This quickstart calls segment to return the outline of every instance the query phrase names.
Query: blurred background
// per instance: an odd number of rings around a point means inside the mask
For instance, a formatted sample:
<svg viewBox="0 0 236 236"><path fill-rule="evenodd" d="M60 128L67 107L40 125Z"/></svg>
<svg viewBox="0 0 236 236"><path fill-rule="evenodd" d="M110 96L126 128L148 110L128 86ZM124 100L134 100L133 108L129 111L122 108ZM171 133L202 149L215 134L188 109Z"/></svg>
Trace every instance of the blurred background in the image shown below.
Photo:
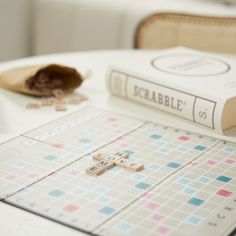
<svg viewBox="0 0 236 236"><path fill-rule="evenodd" d="M236 53L236 0L230 0L121 0L117 1L107 0L0 0L0 61L4 61L36 55L75 51L138 48L165 48L178 45L187 46L208 51L215 51L232 53Z"/></svg>

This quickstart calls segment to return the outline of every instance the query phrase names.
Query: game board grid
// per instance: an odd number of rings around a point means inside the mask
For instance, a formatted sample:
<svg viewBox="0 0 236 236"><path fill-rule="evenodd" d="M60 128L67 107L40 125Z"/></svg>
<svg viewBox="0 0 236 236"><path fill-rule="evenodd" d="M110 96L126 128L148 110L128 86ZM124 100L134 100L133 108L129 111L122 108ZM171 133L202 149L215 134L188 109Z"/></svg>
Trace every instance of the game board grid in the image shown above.
<svg viewBox="0 0 236 236"><path fill-rule="evenodd" d="M1 184L1 196L3 199L5 195L8 195L16 191L49 174L60 167L65 165L69 161L67 156L71 152L65 152L64 150L56 148L50 145L38 142L36 149L35 146L29 146L24 143L30 139L20 136L1 146L0 145L0 150L5 152L14 150L18 154L11 158L1 160L1 168L0 172ZM44 158L56 158L53 162ZM75 154L69 157L77 158ZM18 144L18 150L14 147ZM44 163L47 162L47 165Z"/></svg>
<svg viewBox="0 0 236 236"><path fill-rule="evenodd" d="M179 162L181 156L181 164L182 166L194 164L189 160L194 158L202 151L196 150L191 150L197 142L201 146L209 146L210 147L219 141L209 138L202 138L198 135L191 134L191 138L184 142L177 139L180 135L189 136L188 132L182 131L176 131L171 128L167 128L160 126L155 126L155 129L149 127L153 123L148 123L145 125L141 125L139 129L132 133L132 132L126 137L122 138L98 151L106 151L111 152L120 150L129 152L136 151L130 155L130 159L141 161L143 161L146 168L151 160L156 162L157 158L161 167L165 166L171 160L175 162ZM114 190L110 190L109 193L111 197L119 197L113 205L118 209L120 205L126 204L127 196L131 199L132 197L137 198L137 190L136 192L131 189L129 189L132 184L142 181L156 183L156 178L163 179L165 172L171 174L171 171L163 168L158 168L152 171L153 175L145 176L145 170L141 173L137 173L131 174L119 168L114 168L103 175L98 177L100 180L100 188L105 187L108 189L115 186L117 180L118 178L120 188L127 191L119 195L119 191ZM95 208L99 208L100 206L96 199L100 197L95 198L91 191L99 186L94 187L94 178L86 182L83 178L87 179L87 176L81 175L79 180L77 176L70 179L70 183L62 181L69 175L64 173L64 171L71 170L76 175L76 170L70 168L78 166L79 168L84 170L93 163L91 156L87 156L63 169L51 175L46 179L54 178L60 173L64 174L60 180L61 186L67 191L75 185L79 181L83 182L82 187L91 189L92 190L85 195L80 197L80 203L83 202L84 209L80 208L81 216L88 216L86 217L81 217L81 223L79 227L83 227L91 229L95 226L93 225L88 225L89 220L94 219L90 217L95 216L95 219L102 218L100 214L94 214L94 211L90 211L87 206L90 204ZM25 198L19 200L27 202L20 206L30 209L39 207L45 207L44 203L48 199L39 194L42 194L32 188L37 185L32 185L30 188L22 190L17 194L17 197L27 195L27 191L31 192L31 197L36 196L43 202L41 206L29 201ZM61 212L56 210L53 217L62 222L68 222L69 225L78 225L78 216L75 212L71 212L70 218L63 216ZM69 195L64 197L67 201L62 200L61 202L53 201L51 202L55 209L71 200L76 203L75 205L67 207L68 212L74 210L78 199L73 195ZM167 147L171 141L170 148L182 146L187 149L187 152L181 152L178 156L176 150L172 152L161 152L162 147ZM153 144L148 146L150 142L150 136L153 132L162 136L162 144L158 140L154 140ZM42 190L45 191L56 185L52 180L49 184L42 185L45 179L36 184L41 184ZM109 219L114 215L108 216L110 217L103 216L103 220ZM93 199L88 203L87 197L89 197ZM99 220L95 222L97 225L102 222ZM103 198L102 201L107 202L107 198ZM129 127L132 123L132 119L130 119ZM124 130L128 130L126 126L123 126ZM132 145L128 145L126 144L132 141ZM62 147L62 151L68 151ZM178 169L172 173L178 173ZM177 135L173 137L173 132ZM139 194L142 194L146 192L146 190ZM141 144L145 144L144 148ZM155 145L159 145L156 149ZM229 154L227 158L231 158ZM154 173L158 171L158 175ZM114 177L116 181L112 181ZM44 215L48 215L47 211ZM107 127L104 125L103 129ZM141 136L148 136L149 138ZM206 143L204 139L208 140ZM187 154L191 155L189 158ZM115 134L113 137L117 137ZM16 196L12 196L10 199ZM145 222L147 225L149 222ZM196 140L193 139L194 136Z"/></svg>
<svg viewBox="0 0 236 236"><path fill-rule="evenodd" d="M111 126L107 121L109 116L105 117L106 118L97 116L95 120L90 120L91 123L90 128L86 128L86 125L75 127L71 130L64 130L63 134L61 133L57 134L52 137L47 137L47 135L41 134L33 137L36 140L43 136L48 138L42 140L46 142L46 143L50 143L56 145L60 145L64 148L68 150L75 151L80 155L85 155L88 151L92 151L103 144L110 141L111 139L115 139L121 136L129 131L131 131L141 124L143 124L139 121L132 122L128 122L124 125L118 125L117 134L113 127L119 120L111 122L116 123ZM32 137L31 133L26 137Z"/></svg>
<svg viewBox="0 0 236 236"><path fill-rule="evenodd" d="M229 201L226 202L215 215L212 215L212 217L209 217L209 220L205 221L201 228L197 231L195 231L195 235L218 235L216 234L223 235L234 235L235 233L235 227L236 221L235 212L234 210L236 206L236 194L234 194Z"/></svg>
<svg viewBox="0 0 236 236"><path fill-rule="evenodd" d="M74 156L74 160L78 159L79 157L87 154L100 146L104 146L104 142L103 138L99 137L100 143L97 142L98 147L90 146L94 148L90 148L89 150L87 145L85 148L78 148L73 152L70 148L69 152L65 149L64 145L60 145L60 143L56 142L51 142L52 148L56 150L49 150L46 154L46 151L44 155L49 155L58 157L57 161L49 162L47 163L47 167L45 170L45 163L39 157L39 160L34 159L32 163L28 163L28 168L26 167L22 167L19 171L18 169L9 167L9 158L5 160L5 164L9 168L2 168L4 171L0 172L0 176L8 178L1 181L2 189L7 189L3 186L7 186L8 192L6 193L1 192L3 196L0 198L4 198L9 195L9 194L21 189L30 184L30 181L34 182L37 180L46 176L60 167L61 162L61 166L65 165L72 161ZM19 144L18 149L23 152L27 149L31 148L31 153L35 153L35 149L37 153L37 147L45 146L50 147L48 143L23 136L21 137L23 144ZM30 180L26 178L24 182L23 180L26 172L28 174L29 171L31 171L31 175ZM12 182L17 175L22 177L20 181L19 177L16 183ZM62 153L62 152L68 153L66 154L72 153L68 159L68 154L64 159ZM9 143L14 146L16 144L13 139ZM27 162L25 160L21 160L23 166L24 161L26 166ZM3 167L4 160L1 159L1 166ZM109 139L104 141L110 141L112 137L108 138ZM75 146L81 146L77 142ZM37 129L32 132L38 132ZM123 136L123 133L118 134ZM7 144L2 147L8 146ZM52 126L56 126L53 123ZM44 128L38 128L43 130ZM22 159L25 159L25 155ZM19 156L17 162L19 162ZM58 165L54 165L58 162ZM28 147L25 146L27 143ZM18 187L20 183L20 188ZM43 153L40 154L43 156ZM15 152L19 152L19 150ZM62 141L65 142L65 140Z"/></svg>
<svg viewBox="0 0 236 236"><path fill-rule="evenodd" d="M117 200L121 202L119 203L122 203L118 196L121 196L123 201L129 197L135 197L136 196L138 192L136 190L135 194L132 195L132 191L134 190L130 191L129 190L125 192L127 194L123 194L123 196L117 192L113 196L113 197L116 196ZM89 221L86 222L86 218L88 219L91 217L93 217L93 219L96 219L92 213L87 209L87 218L83 212L81 219L85 222L84 227L89 227L88 223ZM34 198L32 197L38 196L39 200L39 202L51 202L46 199L42 198L41 200L40 195L40 193L38 192L37 192L32 195L29 195L29 198ZM115 142L108 146L109 148L108 152L113 152L111 151L119 150L119 147L115 148L116 144L116 142ZM83 161L85 160L86 164L87 163L86 158L85 158L82 160L80 160L79 167L79 168L85 169L87 164L83 166ZM133 179L129 179L128 182L129 183L128 185L124 185L124 190L126 187L126 191L129 187L129 185L132 181L134 182ZM48 184L48 186L52 187L56 186L54 182L50 180ZM110 186L108 184L107 188L112 186L114 187L116 183L111 181ZM60 183L62 185L64 177L63 176L61 180L57 178L57 182L58 181L60 180ZM43 185L41 193L45 191L47 187ZM83 202L83 206L86 207L86 203L87 199L85 198ZM40 181L42 182L38 183L36 187L38 188L39 183L41 186L44 181ZM32 207L32 203L24 203L25 205L29 204L29 207ZM120 178L124 178L124 174L122 171L122 175L121 173ZM85 183L84 183L86 188L88 188L88 182L87 182ZM106 186L105 182L110 182L105 180L102 184L105 186ZM64 192L68 192L68 189L61 188L64 189ZM156 184L156 180L154 177L153 179L153 183L155 182ZM99 220L102 220L102 218L103 217L99 216ZM143 157L142 160L146 160L146 159L147 154L144 159ZM167 174L166 171L162 173L166 175ZM93 184L94 180L89 184ZM79 164L76 161L75 165ZM134 139L136 139L136 137L134 134ZM130 134L132 136L133 133L136 133L134 132ZM68 187L68 183L63 183L66 184ZM113 172L117 174L117 171ZM34 186L32 186L31 189L34 188ZM57 216L51 216L55 218ZM154 156L156 162L156 155L155 157ZM148 130L148 135L150 134ZM59 205L61 204L63 203L59 203ZM38 204L33 203L36 205ZM119 185L121 185L120 182ZM59 215L61 214L59 213L58 213ZM111 179L113 178L108 178Z"/></svg>
<svg viewBox="0 0 236 236"><path fill-rule="evenodd" d="M85 217L88 218L90 218L90 214L89 209L85 209L87 210L87 217L86 216L85 214L81 214L81 218L84 219ZM48 200L46 199L41 198L39 201L40 202L48 202ZM84 206L86 207L86 205L84 205L88 200L86 197L83 205ZM96 218L94 214L93 213L92 217L93 215L93 222ZM34 193L34 196L39 194L40 193L36 193L35 195ZM93 182L90 182L90 184L93 184ZM54 184L55 183L50 184L53 186ZM100 220L102 216L99 216ZM62 203L59 203L60 206ZM88 183L85 184L88 185ZM85 187L88 188L88 186ZM45 191L45 189L42 190ZM37 188L38 190L38 185ZM63 184L62 182L61 184ZM68 184L67 182L66 184ZM76 200L78 200L77 198ZM87 222L89 222L88 220ZM84 226L86 226L85 224Z"/></svg>
<svg viewBox="0 0 236 236"><path fill-rule="evenodd" d="M179 191L175 195L172 189L175 189L175 187L172 182L174 182L176 177L179 177L184 178L188 174L192 172L192 168L198 168L198 166L192 166L191 168L187 167L186 167L178 172L177 172L175 176L170 177L161 187L161 185L156 188L155 189L155 197L160 196L163 198L159 198L160 201L160 199L165 202L164 203L173 201L177 204L175 205L179 207L181 202L175 199L177 194L179 197L179 193L180 189L177 189ZM129 230L130 225L129 222L124 223L126 218L130 218L131 219L133 215L135 218L135 223L137 220L137 211L141 211L141 215L145 219L145 209L136 206L140 206L140 202L141 200L137 201L134 205L130 207L134 210L126 210L117 217L118 219L113 220L113 224L121 219L121 221L124 224L122 229ZM153 228L156 226L149 223L145 223L145 220L138 219L140 220L137 223L139 226L137 230L132 231L132 234L137 235L153 235L157 233L152 232L147 228ZM202 211L202 209L196 209L195 212L201 215L203 221L203 216L204 218L206 214L208 211L208 215L212 212L209 210L212 209L217 208L217 204L221 203L222 204L224 200L225 199L221 199L220 198L221 202L219 202L219 197L218 199L214 204L210 201L210 208L211 209L206 209ZM184 232L183 229L186 229L185 233L188 234L192 228L193 226L186 227L186 223L185 225L181 225L178 229L174 231L173 235L183 235ZM111 229L106 231L105 228L109 226L104 225L101 231L97 231L98 233L102 232L106 235L108 233L112 232L113 235L119 235L114 229L115 226L110 223L111 227L109 228L114 227ZM205 201L214 199L212 197L211 199L212 192L207 192L207 187L205 184L204 189L204 190L206 194L204 195L205 199ZM167 195L166 193L162 196L162 193L166 191L164 190L167 189L169 193L169 196L172 196L170 200L166 199ZM177 210L173 210L175 204L171 207L173 212L172 213L167 211L168 215L169 216L174 215L176 211ZM165 235L169 233L164 231L165 227L165 225L161 225L163 232L159 232L161 236L162 235L165 234ZM222 182L220 186L216 184L217 190L219 187L223 188L226 184L229 188L230 185ZM217 150L223 144L219 143L217 146L210 150L216 149L214 150ZM205 159L204 155L199 158L200 163L205 161ZM211 172L211 167L206 170L203 169L205 175L209 172ZM229 189L235 192L236 188L236 184L235 184ZM176 224L179 222L178 218L172 219L172 224L174 224L173 221L174 219ZM199 175L195 175L195 176L192 174L193 179L198 177L199 179ZM236 155L232 153L232 158L233 156L235 160L236 159ZM224 174L228 172L222 169L223 172L220 173ZM181 211L176 215L179 217L181 216ZM146 224L146 228L142 228L142 224ZM188 213L189 212L191 208L189 207L186 209ZM153 189L152 192L149 192L150 196L154 191ZM220 161L224 162L226 160L224 159ZM196 194L196 197L202 196ZM236 172L234 172L234 177L236 177L235 174ZM124 227L125 223L127 227ZM212 150L212 154L213 156L213 152ZM154 208L155 204L153 204ZM121 233L125 233L124 231ZM146 232L146 234L142 233ZM201 189L200 187L199 192ZM212 181L211 184L213 183ZM159 210L160 212L160 207Z"/></svg>

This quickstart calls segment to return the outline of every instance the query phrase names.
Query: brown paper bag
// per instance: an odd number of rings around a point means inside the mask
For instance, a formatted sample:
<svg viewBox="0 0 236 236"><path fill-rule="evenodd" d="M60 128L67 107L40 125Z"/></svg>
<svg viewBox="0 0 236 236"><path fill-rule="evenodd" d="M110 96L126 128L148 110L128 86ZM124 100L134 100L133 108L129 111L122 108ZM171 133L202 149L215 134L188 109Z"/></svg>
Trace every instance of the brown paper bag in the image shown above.
<svg viewBox="0 0 236 236"><path fill-rule="evenodd" d="M7 89L26 94L36 96L52 96L53 90L57 90L59 89L66 93L72 92L75 89L80 86L83 81L83 78L79 72L73 68L60 65L56 64L49 64L47 65L36 65L16 68L5 71L0 74L0 86Z"/></svg>

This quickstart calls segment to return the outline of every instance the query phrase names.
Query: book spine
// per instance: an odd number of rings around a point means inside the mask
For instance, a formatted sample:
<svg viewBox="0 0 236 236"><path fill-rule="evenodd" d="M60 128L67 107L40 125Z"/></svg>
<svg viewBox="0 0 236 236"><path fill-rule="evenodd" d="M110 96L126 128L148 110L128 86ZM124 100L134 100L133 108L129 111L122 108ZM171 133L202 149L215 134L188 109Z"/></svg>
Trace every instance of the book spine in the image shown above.
<svg viewBox="0 0 236 236"><path fill-rule="evenodd" d="M161 84L160 84L153 79L147 78L143 78L143 76L139 76L129 72L111 66L108 70L106 78L106 81L108 89L112 95L120 97L147 105L176 115L206 127L213 129L215 129L215 116L216 102L189 92L190 91L184 91L180 89L174 88Z"/></svg>

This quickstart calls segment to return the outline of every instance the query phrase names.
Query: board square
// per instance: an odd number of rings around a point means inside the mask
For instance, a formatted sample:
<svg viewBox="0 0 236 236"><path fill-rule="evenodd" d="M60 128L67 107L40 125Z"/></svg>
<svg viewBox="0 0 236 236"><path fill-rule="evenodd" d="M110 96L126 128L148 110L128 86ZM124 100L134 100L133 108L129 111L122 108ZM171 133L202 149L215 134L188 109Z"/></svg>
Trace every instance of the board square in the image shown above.
<svg viewBox="0 0 236 236"><path fill-rule="evenodd" d="M161 135L156 134L152 134L150 137L153 139L157 140L161 138Z"/></svg>
<svg viewBox="0 0 236 236"><path fill-rule="evenodd" d="M218 195L224 197L228 197L232 195L232 192L224 189L220 189L215 193Z"/></svg>
<svg viewBox="0 0 236 236"><path fill-rule="evenodd" d="M117 227L117 229L125 233L130 232L133 228L134 226L126 222L119 222L116 227Z"/></svg>
<svg viewBox="0 0 236 236"><path fill-rule="evenodd" d="M65 192L57 189L53 189L55 190L50 191L48 194L55 197L59 197L65 194Z"/></svg>
<svg viewBox="0 0 236 236"><path fill-rule="evenodd" d="M146 190L151 187L151 185L147 183L143 182L140 182L136 184L135 187L141 189L142 190Z"/></svg>
<svg viewBox="0 0 236 236"><path fill-rule="evenodd" d="M188 136L181 136L177 139L184 141L186 141L190 139L190 137Z"/></svg>
<svg viewBox="0 0 236 236"><path fill-rule="evenodd" d="M164 216L159 214L155 214L151 216L151 219L157 222L161 221L166 217Z"/></svg>
<svg viewBox="0 0 236 236"><path fill-rule="evenodd" d="M52 161L58 158L57 157L57 156L52 155L49 155L45 156L42 158L48 161Z"/></svg>
<svg viewBox="0 0 236 236"><path fill-rule="evenodd" d="M109 215L113 214L116 210L114 208L108 207L104 207L100 209L99 212L105 214L105 215Z"/></svg>
<svg viewBox="0 0 236 236"><path fill-rule="evenodd" d="M197 198L192 198L188 200L188 203L195 206L199 206L203 204L204 202L204 200Z"/></svg>
<svg viewBox="0 0 236 236"><path fill-rule="evenodd" d="M74 212L78 210L80 208L78 206L71 204L66 205L63 209L64 211L72 213L70 212Z"/></svg>
<svg viewBox="0 0 236 236"><path fill-rule="evenodd" d="M207 147L202 145L197 145L193 148L196 150L203 151L207 149Z"/></svg>
<svg viewBox="0 0 236 236"><path fill-rule="evenodd" d="M216 180L226 183L230 181L231 180L233 179L227 176L221 176L223 175L219 176L216 178Z"/></svg>
<svg viewBox="0 0 236 236"><path fill-rule="evenodd" d="M168 227L163 226L159 226L158 228L157 226L156 232L162 234L167 234L170 230L170 228Z"/></svg>
<svg viewBox="0 0 236 236"><path fill-rule="evenodd" d="M167 164L167 166L172 168L176 169L182 166L181 165L181 164L175 162L171 162Z"/></svg>
<svg viewBox="0 0 236 236"><path fill-rule="evenodd" d="M188 223L195 225L197 225L202 222L203 219L201 217L197 216L193 216L195 215L188 217L187 222Z"/></svg>

